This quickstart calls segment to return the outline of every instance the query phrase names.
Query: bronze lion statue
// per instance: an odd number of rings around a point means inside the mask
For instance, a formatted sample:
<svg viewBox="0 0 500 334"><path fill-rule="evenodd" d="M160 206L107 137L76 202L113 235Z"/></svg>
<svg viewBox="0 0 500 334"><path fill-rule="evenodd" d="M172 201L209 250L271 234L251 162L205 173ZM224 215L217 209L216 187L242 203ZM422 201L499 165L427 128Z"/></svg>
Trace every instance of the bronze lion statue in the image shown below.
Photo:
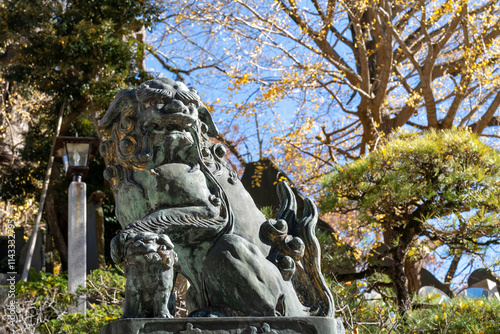
<svg viewBox="0 0 500 334"><path fill-rule="evenodd" d="M225 158L226 148L212 139L219 133L207 108L203 105L196 91L179 82L168 79L155 79L143 83L135 89L125 89L118 94L99 124L100 128L110 130L110 139L101 146L100 151L109 165L104 173L115 195L117 218L124 229L112 240L112 257L115 262L125 262L127 280L141 286L127 287L124 317L169 317L173 312L171 291L176 275L183 274L190 283L187 299L190 316L196 317L255 316L332 316L334 307L332 297L320 271L319 246L314 233L317 216L315 205L307 199L301 219L297 218L295 198L287 183L278 184L281 206L276 220L267 220L258 209ZM154 294L155 286L162 286ZM170 313L167 308L170 299Z"/></svg>

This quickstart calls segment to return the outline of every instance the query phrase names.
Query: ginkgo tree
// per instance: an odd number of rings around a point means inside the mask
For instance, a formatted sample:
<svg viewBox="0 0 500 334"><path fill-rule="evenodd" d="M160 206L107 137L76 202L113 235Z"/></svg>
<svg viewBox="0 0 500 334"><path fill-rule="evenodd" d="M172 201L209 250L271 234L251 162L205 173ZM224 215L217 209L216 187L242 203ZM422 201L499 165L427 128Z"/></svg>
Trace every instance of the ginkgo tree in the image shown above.
<svg viewBox="0 0 500 334"><path fill-rule="evenodd" d="M156 31L157 38L151 42L150 51L164 67L178 78L196 83L200 93L207 96L215 108L228 114L226 125L239 124L242 129L248 129L248 124L260 126L260 134L266 133L264 146L302 188L305 183L321 176L339 161L353 160L376 148L382 137L405 125L418 129L449 129L453 127L467 127L477 134L497 138L494 127L499 125L500 85L499 66L500 38L500 2L496 0L467 1L399 0L300 1L292 0L207 0L193 1L181 0L168 3L163 29ZM211 95L215 86L224 94L218 99ZM269 117L259 125L253 121L267 113ZM314 123L310 131L304 131L301 124Z"/></svg>
<svg viewBox="0 0 500 334"><path fill-rule="evenodd" d="M366 257L359 262L361 271L344 275L356 279L366 278L376 272L384 273L390 278L400 309L404 311L411 306L411 298L416 286L409 286L408 280L414 273L418 256L426 256L439 246L445 247L450 257L454 259L447 274L453 276L457 263L464 254L484 259L484 263L492 262L485 257L488 249L500 244L500 152L483 143L476 134L469 130L430 130L423 133L398 131L392 134L390 140L381 144L367 156L338 167L324 179L323 185L325 193L320 202L323 211L344 213L357 212L357 220L350 222L350 233L369 235L369 244L362 245L368 249L381 242L388 246L378 257L382 260L390 261L390 265L383 265L379 262L368 259L375 254L365 252ZM431 219L447 217L438 223ZM427 252L422 252L422 248L427 248Z"/></svg>

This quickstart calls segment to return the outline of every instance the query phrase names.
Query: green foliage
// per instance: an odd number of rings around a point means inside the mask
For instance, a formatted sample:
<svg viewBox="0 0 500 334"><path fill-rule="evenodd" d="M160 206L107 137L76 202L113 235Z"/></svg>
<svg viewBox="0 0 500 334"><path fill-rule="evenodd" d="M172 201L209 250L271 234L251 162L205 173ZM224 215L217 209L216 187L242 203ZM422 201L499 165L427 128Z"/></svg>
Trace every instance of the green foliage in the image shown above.
<svg viewBox="0 0 500 334"><path fill-rule="evenodd" d="M332 284L333 293L337 298L338 315L342 317L347 331L362 334L415 333L419 334L442 333L471 333L494 334L498 333L498 324L500 320L500 301L493 299L476 298L468 299L455 298L449 303L438 304L439 298L430 298L414 297L414 308L409 310L403 315L399 315L392 291L386 288L378 289L384 297L377 300L367 300L363 292L370 290L373 282L367 281L358 281Z"/></svg>
<svg viewBox="0 0 500 334"><path fill-rule="evenodd" d="M260 210L262 213L266 218L267 219L274 219L272 218L276 217L276 210L272 208L274 207L268 206L264 206L266 207L262 207Z"/></svg>
<svg viewBox="0 0 500 334"><path fill-rule="evenodd" d="M87 296L87 314L75 313L62 315L45 323L38 328L42 334L61 333L93 333L97 334L102 327L106 324L121 317L122 313L122 304L124 297L125 278L115 269L109 271L95 270L87 278L87 288L83 291L79 292Z"/></svg>
<svg viewBox="0 0 500 334"><path fill-rule="evenodd" d="M422 133L412 133L398 132L389 141L367 156L344 166L338 166L334 172L325 179L323 185L327 195L320 200L322 210L346 212L350 210L358 210L359 220L372 226L381 226L388 230L404 229L413 224L415 234L423 234L426 229L431 237L442 243L450 242L463 245L468 241L477 245L479 237L497 235L499 231L498 216L491 214L498 212L500 207L500 153L480 141L476 135L466 130L454 130L438 131L433 130ZM457 217L439 226L433 226L427 223L430 218L437 218L453 214ZM444 232L457 230L461 225L463 230L453 235L449 235Z"/></svg>
<svg viewBox="0 0 500 334"><path fill-rule="evenodd" d="M449 333L478 333L491 334L498 333L498 329L500 310L500 302L493 299L454 299L451 304L444 304L429 308L424 308L413 311L406 326L411 330L418 333L444 333L447 329Z"/></svg>
<svg viewBox="0 0 500 334"><path fill-rule="evenodd" d="M77 294L85 294L87 298L87 314L74 313L68 314L68 309L76 297L67 293L67 278L49 274L30 272L30 282L19 281L16 285L16 300L32 300L33 312L44 312L43 321L37 328L41 333L97 333L107 323L120 317L122 313L122 306L124 295L125 279L120 270L114 268L108 271L94 270L87 278L87 289L80 290ZM51 309L36 310L40 305L57 305ZM50 303L45 302L50 299Z"/></svg>
<svg viewBox="0 0 500 334"><path fill-rule="evenodd" d="M142 46L130 35L140 30L143 26L150 27L157 21L160 8L152 1L114 0L94 1L59 1L5 0L0 8L0 48L15 47L18 53L15 64L5 68L5 77L16 82L23 82L50 96L65 96L78 104L80 96L95 96L98 104L102 100L109 100L114 94L114 89L124 81L130 79L129 74L134 68L134 62Z"/></svg>
<svg viewBox="0 0 500 334"><path fill-rule="evenodd" d="M447 245L450 256L465 253L474 256L483 256L490 246L500 244L500 226L497 221L500 208L500 153L482 142L477 135L467 130L429 130L422 133L410 133L399 131L367 156L342 166L338 166L323 182L325 193L320 200L321 210L343 213L357 211L357 219L348 228L365 242L365 249L376 247L376 243L383 242L388 248L386 256L393 264L391 269L365 258L361 264L366 266L364 271L366 277L377 271L389 274L392 282L399 282L395 287L402 310L408 308L410 301L409 288L405 275L414 273L412 264L424 258L434 249L442 245ZM435 220L444 217L448 219Z"/></svg>
<svg viewBox="0 0 500 334"><path fill-rule="evenodd" d="M73 299L74 298L67 293L67 278L62 276L58 276L42 273L36 273L32 268L30 271L30 282L19 281L16 285L16 298L20 298L39 297L40 299L34 304L41 304L42 300L48 298L52 298L55 302L61 306L69 306Z"/></svg>
<svg viewBox="0 0 500 334"><path fill-rule="evenodd" d="M61 316L57 319L53 319L39 326L38 329L42 334L69 333L80 334L97 334L102 327L108 323L119 318L122 314L122 310L120 306L112 305L98 305L89 309L88 308L86 316L80 313L66 314Z"/></svg>
<svg viewBox="0 0 500 334"><path fill-rule="evenodd" d="M335 235L333 235L323 230L316 229L316 235L321 247L321 266L324 277L329 281L333 281L336 275L341 272L352 272L354 269L356 264L353 255L353 249L348 244L339 242Z"/></svg>
<svg viewBox="0 0 500 334"><path fill-rule="evenodd" d="M374 222L382 220L384 215L392 215L399 221L404 214L413 213L410 208L425 207L425 213L431 213L427 218L440 217L447 214L483 207L493 211L499 206L500 182L500 154L479 140L476 134L462 130L437 131L431 130L423 134L399 132L388 142L366 157L344 166L339 166L333 174L326 178L324 184L329 195L321 201L323 210L331 211L336 208L355 205L367 221ZM425 217L423 211L420 218Z"/></svg>
<svg viewBox="0 0 500 334"><path fill-rule="evenodd" d="M356 319L355 322L361 323L358 328L358 333L388 333L397 330L401 333L471 333L494 334L498 333L498 327L500 311L500 302L492 299L454 299L451 304L431 305L427 304L410 311L402 317L396 314L396 309L382 304L376 305L371 305L365 302L358 309L355 315Z"/></svg>
<svg viewBox="0 0 500 334"><path fill-rule="evenodd" d="M24 108L32 117L29 130L25 135L24 146L16 163L1 171L2 176L1 187L2 199L11 200L18 205L33 195L38 198L39 180L43 179L57 122L56 117L65 100L64 120L61 135L86 135L95 136L94 122L82 115L94 111L98 113L107 108L117 91L125 86L136 85L138 78L148 78L147 73L141 73L140 64L144 55L144 44L135 37L143 27L150 28L158 21L162 10L155 0L136 1L132 0L46 1L24 0L4 0L0 7L0 54L7 50L15 56L1 67L1 77L19 90L27 101L34 100L38 103L28 103ZM102 174L102 168L97 173Z"/></svg>
<svg viewBox="0 0 500 334"><path fill-rule="evenodd" d="M119 267L114 267L109 270L94 270L87 278L87 286L86 290L81 292L86 294L88 302L92 304L114 304L121 305L124 298L125 284L126 281L122 271Z"/></svg>

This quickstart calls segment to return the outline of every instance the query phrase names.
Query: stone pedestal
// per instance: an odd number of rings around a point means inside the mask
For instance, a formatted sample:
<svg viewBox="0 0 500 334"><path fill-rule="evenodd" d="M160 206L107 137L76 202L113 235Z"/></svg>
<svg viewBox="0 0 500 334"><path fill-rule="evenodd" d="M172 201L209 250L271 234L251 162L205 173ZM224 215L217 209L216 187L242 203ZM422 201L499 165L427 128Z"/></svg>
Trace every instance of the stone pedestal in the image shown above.
<svg viewBox="0 0 500 334"><path fill-rule="evenodd" d="M148 318L120 319L106 325L100 330L99 334L193 334L197 333L204 334L262 334L266 333L273 334L344 334L343 326L333 318L319 317L230 317L226 318L191 318L169 319Z"/></svg>

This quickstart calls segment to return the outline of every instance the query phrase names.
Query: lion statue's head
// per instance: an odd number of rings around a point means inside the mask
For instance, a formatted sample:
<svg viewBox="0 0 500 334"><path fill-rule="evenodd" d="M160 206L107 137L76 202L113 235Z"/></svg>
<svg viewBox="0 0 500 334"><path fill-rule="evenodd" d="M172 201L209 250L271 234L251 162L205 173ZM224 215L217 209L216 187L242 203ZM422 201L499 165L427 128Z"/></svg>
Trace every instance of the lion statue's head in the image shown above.
<svg viewBox="0 0 500 334"><path fill-rule="evenodd" d="M104 173L105 179L110 182L117 204L116 214L122 226L138 220L150 213L163 208L188 207L207 208L213 216L220 214L221 192L207 174L212 174L210 166L224 164L225 149L219 144L212 144L208 138L217 136L218 131L208 110L201 101L196 91L188 88L185 84L164 78L148 80L135 89L124 89L118 94L105 114L98 124L100 128L110 130L110 139L101 146L100 151L108 165Z"/></svg>
<svg viewBox="0 0 500 334"><path fill-rule="evenodd" d="M163 159L173 159L176 158L172 156L164 157L164 150L157 149L167 145L172 150L180 154L185 149L193 145L196 138L195 134L203 134L205 140L218 134L217 129L208 110L202 103L195 90L187 88L185 84L164 78L148 80L136 89L127 88L121 91L115 98L105 115L98 123L99 127L105 129L112 129L111 140L106 142L101 149L101 153L107 160L110 165L115 165L129 168L142 169L163 163ZM107 173L115 173L109 169Z"/></svg>

